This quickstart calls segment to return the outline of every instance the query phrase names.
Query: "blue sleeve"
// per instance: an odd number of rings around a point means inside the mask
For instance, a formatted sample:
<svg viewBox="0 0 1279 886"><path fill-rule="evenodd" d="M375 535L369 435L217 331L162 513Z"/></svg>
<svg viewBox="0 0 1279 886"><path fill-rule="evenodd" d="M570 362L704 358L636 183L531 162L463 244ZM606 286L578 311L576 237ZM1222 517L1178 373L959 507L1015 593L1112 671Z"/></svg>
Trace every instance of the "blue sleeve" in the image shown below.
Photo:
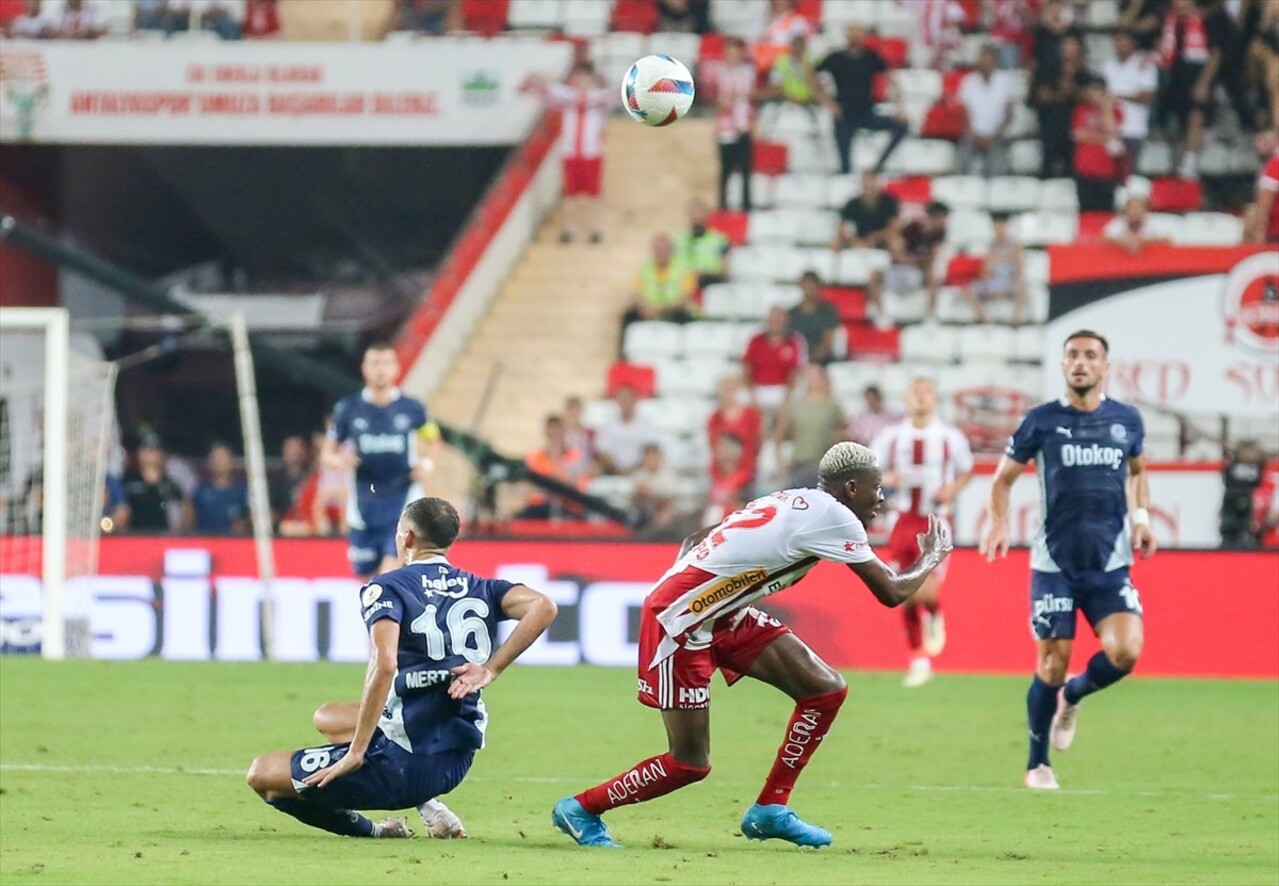
<svg viewBox="0 0 1279 886"><path fill-rule="evenodd" d="M362 616L367 628L370 629L375 622L384 619L392 619L398 623L402 623L404 615L404 606L398 589L388 582L384 575L381 582L371 582L363 587L360 593Z"/></svg>
<svg viewBox="0 0 1279 886"><path fill-rule="evenodd" d="M1145 434L1144 421L1139 410L1133 409L1133 432L1128 455L1131 459L1140 456L1144 453L1144 438Z"/></svg>
<svg viewBox="0 0 1279 886"><path fill-rule="evenodd" d="M420 401L414 401L413 420L413 426L415 429L423 427L430 419L429 412L425 404Z"/></svg>
<svg viewBox="0 0 1279 886"><path fill-rule="evenodd" d="M329 430L329 437L341 444L350 438L350 419L348 402L346 398L338 401L334 408L333 423Z"/></svg>
<svg viewBox="0 0 1279 886"><path fill-rule="evenodd" d="M510 618L502 612L502 600L510 589L517 584L505 580L488 578L474 578L474 584L478 587L480 595L489 602L491 611L497 620L502 620Z"/></svg>
<svg viewBox="0 0 1279 886"><path fill-rule="evenodd" d="M1015 432L1009 439L1005 452L1008 457L1022 464L1028 463L1038 452L1040 448L1040 436L1036 418L1036 412L1032 410L1025 415Z"/></svg>

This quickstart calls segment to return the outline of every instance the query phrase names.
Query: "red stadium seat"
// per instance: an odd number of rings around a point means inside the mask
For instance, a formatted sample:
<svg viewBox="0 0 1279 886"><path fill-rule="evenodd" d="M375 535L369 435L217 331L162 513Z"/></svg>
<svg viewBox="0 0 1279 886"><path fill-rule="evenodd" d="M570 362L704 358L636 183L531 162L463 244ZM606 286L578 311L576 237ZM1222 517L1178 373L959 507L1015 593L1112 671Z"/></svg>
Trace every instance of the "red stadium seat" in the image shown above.
<svg viewBox="0 0 1279 886"><path fill-rule="evenodd" d="M654 30L658 22L659 13L655 0L617 0L611 20L611 30L617 32L635 32L647 34Z"/></svg>
<svg viewBox="0 0 1279 886"><path fill-rule="evenodd" d="M876 102L883 102L887 100L889 83L889 76L887 72L882 72L875 75L873 82L872 96Z"/></svg>
<svg viewBox="0 0 1279 886"><path fill-rule="evenodd" d="M944 285L951 286L964 286L976 280L982 273L984 262L982 257L961 254L953 257L948 264Z"/></svg>
<svg viewBox="0 0 1279 886"><path fill-rule="evenodd" d="M1094 242L1100 239L1103 228L1114 216L1114 212L1098 211L1080 212L1078 223L1077 235L1080 242Z"/></svg>
<svg viewBox="0 0 1279 886"><path fill-rule="evenodd" d="M492 36L506 29L508 18L508 0L462 0L460 11L465 29L469 31L477 32L485 36Z"/></svg>
<svg viewBox="0 0 1279 886"><path fill-rule="evenodd" d="M610 396L618 389L624 387L631 387L636 391L637 395L643 398L648 398L654 395L656 387L655 370L650 366L628 363L620 360L613 363L610 367L607 379L607 392Z"/></svg>
<svg viewBox="0 0 1279 886"><path fill-rule="evenodd" d="M821 296L835 306L838 312L840 320L845 323L863 323L866 319L866 295L861 289L838 286L828 286L821 289Z"/></svg>
<svg viewBox="0 0 1279 886"><path fill-rule="evenodd" d="M849 356L877 357L895 360L899 358L899 330L895 328L884 330L871 325L859 323L844 323L847 334Z"/></svg>
<svg viewBox="0 0 1279 886"><path fill-rule="evenodd" d="M708 222L708 226L724 234L734 247L746 244L749 215L745 211L720 210L711 213Z"/></svg>
<svg viewBox="0 0 1279 886"><path fill-rule="evenodd" d="M711 61L716 61L723 58L724 42L725 38L723 34L715 33L709 33L701 36L698 58L699 64Z"/></svg>
<svg viewBox="0 0 1279 886"><path fill-rule="evenodd" d="M961 139L966 128L967 116L965 107L953 96L943 96L928 109L923 120L920 134L922 138L933 139L941 139L956 142Z"/></svg>
<svg viewBox="0 0 1279 886"><path fill-rule="evenodd" d="M755 141L753 151L753 165L754 172L767 175L775 175L785 173L788 168L788 149L786 144L778 142Z"/></svg>
<svg viewBox="0 0 1279 886"><path fill-rule="evenodd" d="M894 36L882 36L872 35L867 37L866 45L880 54L889 68L895 69L906 66L909 51L909 47L905 38Z"/></svg>
<svg viewBox="0 0 1279 886"><path fill-rule="evenodd" d="M901 203L912 203L927 204L931 199L931 178L927 176L908 176L884 183L884 190L893 196Z"/></svg>
<svg viewBox="0 0 1279 886"><path fill-rule="evenodd" d="M1202 187L1199 179L1187 179L1176 177L1155 178L1152 183L1149 202L1149 211L1162 212L1179 212L1198 211L1202 204Z"/></svg>
<svg viewBox="0 0 1279 886"><path fill-rule="evenodd" d="M822 0L796 0L795 7L795 12L809 20L815 28L821 29L822 19Z"/></svg>

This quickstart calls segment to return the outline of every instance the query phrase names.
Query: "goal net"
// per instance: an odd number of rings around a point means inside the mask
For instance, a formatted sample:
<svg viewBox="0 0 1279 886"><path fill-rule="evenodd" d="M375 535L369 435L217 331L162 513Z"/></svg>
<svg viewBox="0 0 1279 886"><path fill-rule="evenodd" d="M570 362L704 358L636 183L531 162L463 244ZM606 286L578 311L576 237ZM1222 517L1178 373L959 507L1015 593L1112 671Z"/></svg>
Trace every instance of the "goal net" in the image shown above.
<svg viewBox="0 0 1279 886"><path fill-rule="evenodd" d="M33 651L36 637L44 657L87 656L90 652L89 601L85 583L74 579L96 573L98 542L103 512L108 453L117 433L114 412L115 366L101 358L101 350L91 335L71 335L67 311L59 308L0 308L0 575L6 578L4 589L6 620L26 616L28 623L19 629ZM6 636L13 636L14 625L6 623Z"/></svg>

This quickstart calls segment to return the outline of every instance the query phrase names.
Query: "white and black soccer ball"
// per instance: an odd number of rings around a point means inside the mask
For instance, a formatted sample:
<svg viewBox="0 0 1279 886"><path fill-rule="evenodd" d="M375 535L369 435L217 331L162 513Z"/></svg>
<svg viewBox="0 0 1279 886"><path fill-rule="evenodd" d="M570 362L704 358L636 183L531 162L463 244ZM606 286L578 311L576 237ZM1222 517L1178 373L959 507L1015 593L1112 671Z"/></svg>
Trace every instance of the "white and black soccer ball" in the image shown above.
<svg viewBox="0 0 1279 886"><path fill-rule="evenodd" d="M657 127L669 125L684 115L693 104L695 92L693 78L687 68L677 60L667 55L650 55L637 60L628 70L622 80L621 93L623 106L632 119L649 126Z"/></svg>

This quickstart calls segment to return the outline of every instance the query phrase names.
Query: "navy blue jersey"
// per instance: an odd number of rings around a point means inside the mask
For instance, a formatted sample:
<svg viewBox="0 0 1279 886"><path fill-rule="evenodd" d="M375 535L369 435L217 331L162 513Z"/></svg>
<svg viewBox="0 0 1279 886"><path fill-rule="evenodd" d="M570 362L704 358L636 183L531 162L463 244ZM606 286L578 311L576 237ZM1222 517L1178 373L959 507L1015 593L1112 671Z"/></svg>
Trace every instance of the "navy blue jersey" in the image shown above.
<svg viewBox="0 0 1279 886"><path fill-rule="evenodd" d="M378 620L393 619L400 625L397 670L378 728L391 740L412 753L437 753L449 750L483 748L487 716L479 691L457 700L446 692L452 679L451 669L467 662L485 662L498 644L497 623L502 618L501 601L513 584L503 580L483 578L457 568L442 557L435 557L384 573L361 591L362 618L370 629Z"/></svg>
<svg viewBox="0 0 1279 886"><path fill-rule="evenodd" d="M1085 578L1129 566L1133 562L1127 522L1128 507L1126 498L1127 460L1143 453L1144 425L1137 409L1104 397L1097 410L1084 413L1063 399L1039 405L1027 413L1005 449L1008 457L1023 464L1034 458L1041 489L1041 525L1032 544L1031 564L1034 571L1063 573L1072 579Z"/></svg>
<svg viewBox="0 0 1279 886"><path fill-rule="evenodd" d="M402 394L397 390L388 405L378 406L370 402L368 391L346 397L336 404L329 437L339 443L353 442L360 461L355 473L355 493L348 504L347 522L353 529L394 526L407 501L420 497L420 490L415 489L409 472L417 460L418 431L429 421L424 403Z"/></svg>

